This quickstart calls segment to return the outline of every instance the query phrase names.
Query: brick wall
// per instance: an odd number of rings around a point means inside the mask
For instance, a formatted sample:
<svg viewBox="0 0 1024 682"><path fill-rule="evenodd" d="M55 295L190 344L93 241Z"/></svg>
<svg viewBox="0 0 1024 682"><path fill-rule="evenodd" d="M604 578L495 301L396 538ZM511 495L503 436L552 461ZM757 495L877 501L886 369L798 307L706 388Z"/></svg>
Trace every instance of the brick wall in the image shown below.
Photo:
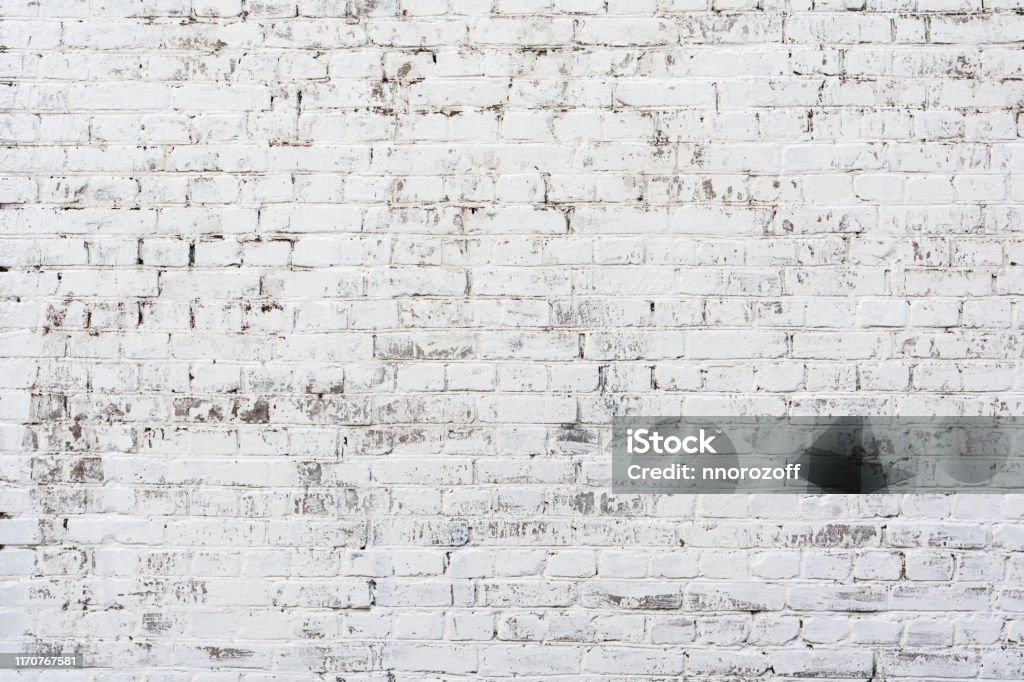
<svg viewBox="0 0 1024 682"><path fill-rule="evenodd" d="M191 0L4 0L0 9L0 384L0 650L81 650L105 669L59 679L236 682L523 677L586 679L685 675L690 678L1024 679L1024 498L984 496L613 496L607 447L611 414L1021 414L1024 231L1024 17L1020 0Z"/></svg>

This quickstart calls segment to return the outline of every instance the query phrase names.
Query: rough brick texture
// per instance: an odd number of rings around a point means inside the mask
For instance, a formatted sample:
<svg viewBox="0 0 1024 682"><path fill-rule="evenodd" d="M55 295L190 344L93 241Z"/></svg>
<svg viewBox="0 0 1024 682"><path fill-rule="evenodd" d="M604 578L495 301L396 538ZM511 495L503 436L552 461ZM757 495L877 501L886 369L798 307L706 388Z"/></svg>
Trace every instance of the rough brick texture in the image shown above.
<svg viewBox="0 0 1024 682"><path fill-rule="evenodd" d="M615 496L609 491L608 426L612 414L1023 414L1024 178L1024 2L1002 0L6 0L0 3L0 383L0 650L84 650L101 667L59 679L236 682L532 677L584 680L656 678L1024 679L1024 497L753 497Z"/></svg>

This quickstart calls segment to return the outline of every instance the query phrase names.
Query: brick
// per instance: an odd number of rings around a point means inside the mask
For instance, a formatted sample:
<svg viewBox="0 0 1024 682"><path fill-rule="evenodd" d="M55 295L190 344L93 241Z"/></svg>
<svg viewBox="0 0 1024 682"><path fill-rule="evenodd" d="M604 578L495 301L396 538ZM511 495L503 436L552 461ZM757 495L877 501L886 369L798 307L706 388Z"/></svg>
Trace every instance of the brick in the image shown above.
<svg viewBox="0 0 1024 682"><path fill-rule="evenodd" d="M917 652L884 652L879 654L877 664L878 670L884 674L904 676L957 677L976 675L978 668L978 663L976 654Z"/></svg>
<svg viewBox="0 0 1024 682"><path fill-rule="evenodd" d="M873 668L873 657L871 652L854 650L838 651L778 651L771 654L771 665L777 674L796 677L805 677L826 676L839 678L871 676Z"/></svg>
<svg viewBox="0 0 1024 682"><path fill-rule="evenodd" d="M622 647L593 647L585 654L583 660L583 670L595 673L618 674L671 675L682 673L684 666L684 660L681 653L655 649L633 649Z"/></svg>

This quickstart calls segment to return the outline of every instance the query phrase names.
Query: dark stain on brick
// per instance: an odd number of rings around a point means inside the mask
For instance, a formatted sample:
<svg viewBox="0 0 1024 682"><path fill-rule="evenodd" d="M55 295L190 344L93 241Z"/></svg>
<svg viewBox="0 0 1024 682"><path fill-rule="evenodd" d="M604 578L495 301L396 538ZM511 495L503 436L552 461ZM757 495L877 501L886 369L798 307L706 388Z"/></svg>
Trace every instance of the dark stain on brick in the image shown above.
<svg viewBox="0 0 1024 682"><path fill-rule="evenodd" d="M333 383L321 388L321 390L313 390L313 385L307 386L307 392L311 393L315 393L321 396L325 394L332 395L336 395L344 393L344 387L342 383Z"/></svg>
<svg viewBox="0 0 1024 682"><path fill-rule="evenodd" d="M70 473L70 480L74 482L102 482L104 478L101 458L80 458L72 467Z"/></svg>
<svg viewBox="0 0 1024 682"><path fill-rule="evenodd" d="M574 495L569 498L569 503L572 509L582 514L593 514L595 507L595 497L593 492L587 492Z"/></svg>
<svg viewBox="0 0 1024 682"><path fill-rule="evenodd" d="M66 310L57 309L51 305L47 307L46 319L47 329L52 328L60 328L64 323L66 315Z"/></svg>
<svg viewBox="0 0 1024 682"><path fill-rule="evenodd" d="M246 423L260 423L262 424L269 423L270 419L268 401L261 399L256 401L250 409L241 411L238 415L241 420ZM236 403L235 410L237 413L238 407Z"/></svg>
<svg viewBox="0 0 1024 682"><path fill-rule="evenodd" d="M231 647L220 647L209 646L205 647L200 647L212 660L236 660L240 659L251 658L254 654L253 650L233 648Z"/></svg>
<svg viewBox="0 0 1024 682"><path fill-rule="evenodd" d="M318 462L302 462L298 464L298 474L301 485L320 485L323 476L322 465Z"/></svg>
<svg viewBox="0 0 1024 682"><path fill-rule="evenodd" d="M600 498L599 507L601 515L620 516L637 516L643 514L644 510L644 504L641 496L616 496L602 493Z"/></svg>
<svg viewBox="0 0 1024 682"><path fill-rule="evenodd" d="M575 425L567 425L559 429L557 436L558 440L576 443L585 443L589 444L595 442L595 432L590 430L581 428Z"/></svg>
<svg viewBox="0 0 1024 682"><path fill-rule="evenodd" d="M50 421L63 419L67 412L66 397L60 394L37 394L32 396L32 408L31 412L34 417L40 421Z"/></svg>
<svg viewBox="0 0 1024 682"><path fill-rule="evenodd" d="M430 437L428 433L421 429L410 429L397 435L397 443L404 446L408 445L424 443L428 441Z"/></svg>
<svg viewBox="0 0 1024 682"><path fill-rule="evenodd" d="M304 639L322 639L326 636L321 630L315 629L311 626L304 624L300 631L300 636Z"/></svg>
<svg viewBox="0 0 1024 682"><path fill-rule="evenodd" d="M47 457L36 457L31 460L31 476L33 481L37 483L55 483L62 480L62 464L57 458Z"/></svg>
<svg viewBox="0 0 1024 682"><path fill-rule="evenodd" d="M590 598L598 604L628 609L649 609L654 610L677 609L682 605L682 596L676 587L660 585L646 588L644 593L633 593L633 588L620 588L616 586L595 586L589 590Z"/></svg>
<svg viewBox="0 0 1024 682"><path fill-rule="evenodd" d="M166 618L164 614L157 612L143 614L142 622L143 628L146 632L153 634L162 634L167 632L172 626L172 621Z"/></svg>
<svg viewBox="0 0 1024 682"><path fill-rule="evenodd" d="M315 515L324 515L328 514L334 498L329 494L314 494L310 493L294 499L294 512L298 514Z"/></svg>
<svg viewBox="0 0 1024 682"><path fill-rule="evenodd" d="M123 407L113 404L109 404L103 409L104 417L106 418L114 420L124 417L131 411L131 405L126 405Z"/></svg>
<svg viewBox="0 0 1024 682"><path fill-rule="evenodd" d="M852 546L859 546L877 536L878 532L876 528L871 526L851 526L844 524L829 524L814 534L813 541L815 545L828 547L848 544Z"/></svg>
<svg viewBox="0 0 1024 682"><path fill-rule="evenodd" d="M223 421L225 417L224 411L222 406L213 402L197 398L182 398L174 400L174 414L178 417L184 417L190 420L202 423Z"/></svg>
<svg viewBox="0 0 1024 682"><path fill-rule="evenodd" d="M198 604L205 603L207 594L207 588L205 582L193 580L186 580L172 585L171 592L178 603L187 604Z"/></svg>

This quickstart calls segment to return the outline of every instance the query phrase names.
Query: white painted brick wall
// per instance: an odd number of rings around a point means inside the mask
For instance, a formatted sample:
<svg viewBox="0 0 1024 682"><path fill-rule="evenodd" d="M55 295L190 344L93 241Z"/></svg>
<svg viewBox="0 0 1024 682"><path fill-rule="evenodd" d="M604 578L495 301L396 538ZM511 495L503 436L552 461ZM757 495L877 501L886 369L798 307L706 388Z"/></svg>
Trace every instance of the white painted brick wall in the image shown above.
<svg viewBox="0 0 1024 682"><path fill-rule="evenodd" d="M20 679L240 682L532 677L585 680L683 676L689 679L1024 679L1024 497L621 496L609 493L608 422L614 413L1022 414L1024 295L1024 2L1003 0L3 0L0 24L0 650L82 650L101 670Z"/></svg>

